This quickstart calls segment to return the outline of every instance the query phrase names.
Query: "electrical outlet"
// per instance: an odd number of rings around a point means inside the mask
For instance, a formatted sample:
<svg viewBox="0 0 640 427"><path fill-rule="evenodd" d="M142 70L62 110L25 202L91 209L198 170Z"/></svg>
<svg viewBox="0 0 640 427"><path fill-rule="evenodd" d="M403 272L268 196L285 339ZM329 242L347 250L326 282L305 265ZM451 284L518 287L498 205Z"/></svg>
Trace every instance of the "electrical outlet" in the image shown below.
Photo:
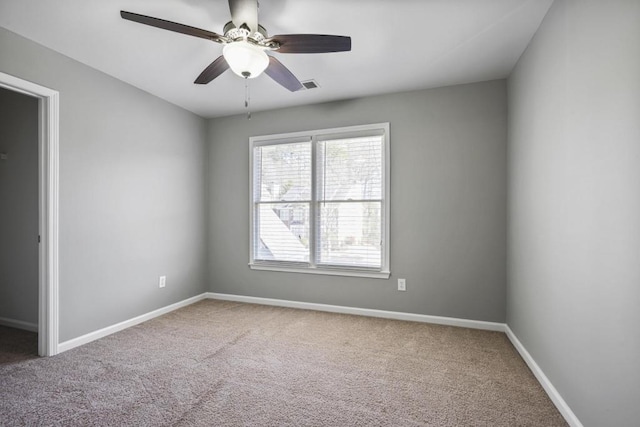
<svg viewBox="0 0 640 427"><path fill-rule="evenodd" d="M159 288L164 288L166 285L166 276L160 276L159 279Z"/></svg>
<svg viewBox="0 0 640 427"><path fill-rule="evenodd" d="M406 291L406 279L398 279L398 291Z"/></svg>

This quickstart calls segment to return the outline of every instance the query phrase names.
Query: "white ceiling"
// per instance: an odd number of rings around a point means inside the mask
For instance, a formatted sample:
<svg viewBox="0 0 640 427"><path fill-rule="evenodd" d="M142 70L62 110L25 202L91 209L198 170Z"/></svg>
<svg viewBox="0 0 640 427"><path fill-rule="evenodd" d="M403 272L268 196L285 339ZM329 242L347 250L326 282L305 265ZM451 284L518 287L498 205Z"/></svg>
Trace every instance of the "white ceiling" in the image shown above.
<svg viewBox="0 0 640 427"><path fill-rule="evenodd" d="M436 87L502 78L508 75L531 39L553 0L260 0L259 19L270 35L304 33L347 35L352 37L352 52L320 54L275 54L300 80L315 79L321 88L290 93L265 75L250 80L251 110L255 111L386 93ZM224 24L230 20L228 3L224 0L0 0L0 26L124 81L204 117L218 117L244 112L244 81L229 71L205 86L192 84L194 80L206 66L222 53L221 45L208 41L123 20L118 13L123 10L152 16L221 33Z"/></svg>

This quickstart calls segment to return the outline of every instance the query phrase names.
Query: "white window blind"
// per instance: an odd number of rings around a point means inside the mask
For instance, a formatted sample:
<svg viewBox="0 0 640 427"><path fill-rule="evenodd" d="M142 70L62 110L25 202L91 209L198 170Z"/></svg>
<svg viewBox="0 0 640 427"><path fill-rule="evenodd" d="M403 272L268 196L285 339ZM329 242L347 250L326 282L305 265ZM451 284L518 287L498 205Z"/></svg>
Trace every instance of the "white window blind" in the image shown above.
<svg viewBox="0 0 640 427"><path fill-rule="evenodd" d="M258 231L257 237L254 241L254 259L264 261L309 262L309 236L311 192L311 145L310 141L260 146L254 148L254 229Z"/></svg>
<svg viewBox="0 0 640 427"><path fill-rule="evenodd" d="M362 275L373 277L388 277L388 177L388 124L381 124L262 137L251 138L251 210L251 249L250 264L252 268L333 274Z"/></svg>
<svg viewBox="0 0 640 427"><path fill-rule="evenodd" d="M382 202L382 163L383 135L349 138L327 140L318 139L316 162L318 213L317 264L360 267L380 269L382 265Z"/></svg>

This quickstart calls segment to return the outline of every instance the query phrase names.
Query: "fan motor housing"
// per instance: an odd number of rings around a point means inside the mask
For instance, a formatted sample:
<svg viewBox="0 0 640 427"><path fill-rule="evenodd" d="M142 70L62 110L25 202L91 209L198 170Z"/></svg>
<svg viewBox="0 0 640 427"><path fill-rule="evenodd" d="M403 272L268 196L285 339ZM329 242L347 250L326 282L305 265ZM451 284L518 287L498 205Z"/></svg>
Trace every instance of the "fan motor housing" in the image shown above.
<svg viewBox="0 0 640 427"><path fill-rule="evenodd" d="M259 42L261 42L268 37L266 29L262 25L258 25L258 30L253 34L250 33L250 31L244 28L239 28L234 25L232 21L228 21L223 28L223 32L226 37L235 40L239 38L244 38L249 37Z"/></svg>

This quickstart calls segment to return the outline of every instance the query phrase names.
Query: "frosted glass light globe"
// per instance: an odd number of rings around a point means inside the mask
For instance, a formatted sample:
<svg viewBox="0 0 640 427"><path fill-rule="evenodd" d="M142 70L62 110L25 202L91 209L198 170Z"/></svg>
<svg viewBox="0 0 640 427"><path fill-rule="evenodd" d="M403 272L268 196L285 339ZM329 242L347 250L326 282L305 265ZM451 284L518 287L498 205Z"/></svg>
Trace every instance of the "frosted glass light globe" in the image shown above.
<svg viewBox="0 0 640 427"><path fill-rule="evenodd" d="M245 41L237 41L225 45L223 49L223 55L232 71L239 76L245 78L254 78L260 75L267 67L269 63L268 55L260 48L252 44Z"/></svg>

